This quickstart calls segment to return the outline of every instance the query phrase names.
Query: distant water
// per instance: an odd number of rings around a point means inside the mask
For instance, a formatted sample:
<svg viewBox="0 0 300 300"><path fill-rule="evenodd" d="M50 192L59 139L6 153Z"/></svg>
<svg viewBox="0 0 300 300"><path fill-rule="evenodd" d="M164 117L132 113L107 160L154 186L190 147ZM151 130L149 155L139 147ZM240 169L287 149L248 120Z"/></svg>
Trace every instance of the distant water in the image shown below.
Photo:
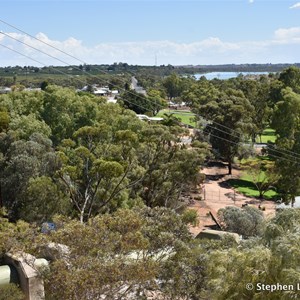
<svg viewBox="0 0 300 300"><path fill-rule="evenodd" d="M270 74L267 72L208 72L210 73L205 73L199 74L201 73L195 74L193 75L198 79L203 76L207 77L206 78L206 79L211 80L215 78L217 79L224 80L237 77L241 74L245 76L246 75L265 75Z"/></svg>

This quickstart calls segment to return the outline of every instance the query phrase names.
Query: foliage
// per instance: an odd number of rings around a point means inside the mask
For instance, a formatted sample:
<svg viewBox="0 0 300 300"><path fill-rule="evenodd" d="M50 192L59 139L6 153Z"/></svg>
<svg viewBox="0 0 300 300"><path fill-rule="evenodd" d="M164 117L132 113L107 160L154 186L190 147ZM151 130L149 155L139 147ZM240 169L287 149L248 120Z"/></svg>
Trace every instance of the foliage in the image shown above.
<svg viewBox="0 0 300 300"><path fill-rule="evenodd" d="M240 193L249 197L253 197L258 198L259 196L259 192L257 188L253 182L251 177L246 173L242 173L244 174L238 179L230 179L226 181L229 185L233 187ZM265 192L264 193L264 199L272 199L277 200L278 198L278 194L276 190L272 188Z"/></svg>
<svg viewBox="0 0 300 300"><path fill-rule="evenodd" d="M296 196L298 196L300 192L300 175L299 160L297 155L300 149L300 123L299 119L300 109L300 95L292 91L291 88L286 88L281 91L281 100L277 102L274 113L272 123L273 128L276 130L277 137L275 145L270 144L267 149L268 153L275 158L277 171L280 176L278 183L278 187L285 202L294 202Z"/></svg>
<svg viewBox="0 0 300 300"><path fill-rule="evenodd" d="M22 292L18 286L14 284L7 284L9 285L0 286L0 300L24 300L25 298L24 294Z"/></svg>
<svg viewBox="0 0 300 300"><path fill-rule="evenodd" d="M100 215L92 218L85 224L63 217L56 217L54 220L58 229L47 234L37 234L35 229L23 222L16 224L9 223L6 218L0 217L0 243L5 251L22 249L37 256L42 255L44 246L51 242L63 244L69 246L69 252L64 256L57 257L52 261L50 270L41 274L44 279L47 299L96 299L101 296L109 299L113 295L121 299L144 299L149 292L154 292L163 299L242 299L288 299L296 297L298 291L292 290L288 292L277 290L271 293L257 290L257 284L290 284L295 286L299 280L299 256L300 226L299 209L287 209L280 212L259 231L259 238L244 240L238 245L227 238L221 241L193 241L184 222L184 217L177 215L174 211L164 208L121 209L111 214ZM230 211L238 217L233 219L241 226L252 226L253 221L259 220L260 213L248 207L245 216L240 218L242 211ZM247 289L245 284L253 284L253 289Z"/></svg>
<svg viewBox="0 0 300 300"><path fill-rule="evenodd" d="M180 96L184 89L184 79L179 77L177 74L173 73L171 75L165 78L162 84L166 90L166 92L168 96L169 99L175 98L179 96Z"/></svg>
<svg viewBox="0 0 300 300"><path fill-rule="evenodd" d="M135 155L135 149L138 145L137 140L137 135L133 132L129 130L118 130L114 132L111 127L105 124L100 124L96 127L83 127L74 133L74 140L65 140L60 149L60 154L62 162L62 167L57 173L59 178L63 185L67 188L69 196L74 206L78 210L79 216L81 221L87 220L90 216L100 213L104 208L110 210L121 205L128 197L127 189L138 181L143 174L143 170L138 166Z"/></svg>
<svg viewBox="0 0 300 300"><path fill-rule="evenodd" d="M145 164L146 171L141 183L143 187L141 195L147 205L151 207L160 206L164 206L177 209L185 204L179 201L182 193L190 187L200 182L201 178L200 173L200 167L203 163L207 153L207 145L203 143L192 148L187 149L184 145L178 145L179 133L183 134L186 132L177 127L153 126L148 126L142 133L142 146L141 159ZM173 130L174 134L171 133Z"/></svg>
<svg viewBox="0 0 300 300"><path fill-rule="evenodd" d="M262 212L259 210L250 206L246 206L246 207L242 209L235 207L228 206L228 207L223 208L218 211L218 216L222 225L226 231L235 232L247 238L248 237L260 235L263 233L264 227L264 218Z"/></svg>
<svg viewBox="0 0 300 300"><path fill-rule="evenodd" d="M26 202L22 206L20 213L20 218L26 221L33 222L43 222L47 221L52 220L53 216L58 213L66 215L70 214L71 208L69 200L56 183L49 177L45 176L30 178L25 192L24 193L24 198Z"/></svg>
<svg viewBox="0 0 300 300"><path fill-rule="evenodd" d="M124 107L129 109L132 110L138 114L144 114L148 112L150 112L151 115L155 115L161 108L166 106L165 102L160 95L160 91L151 90L148 95L144 95L132 90L128 91L125 91L125 92L121 94L119 103L124 106Z"/></svg>
<svg viewBox="0 0 300 300"><path fill-rule="evenodd" d="M299 93L300 93L300 68L293 66L284 70L280 73L279 80L280 81L284 84L285 87L290 87L294 92Z"/></svg>
<svg viewBox="0 0 300 300"><path fill-rule="evenodd" d="M178 215L171 211L163 208L150 209L145 208L136 210L120 210L112 214L107 214L90 219L86 225L76 221L60 222L60 229L51 233L51 241L62 243L68 246L71 254L65 259L58 259L51 264L51 272L45 275L46 295L51 295L49 299L84 299L104 297L117 296L120 300L129 297L142 298L148 290L155 290L165 293L164 285L159 283L156 279L162 278L166 285L175 285L170 274L166 273L165 265L170 261L178 268L180 258L182 258L186 243L190 242L190 236L185 226ZM178 253L178 258L173 257L173 253Z"/></svg>
<svg viewBox="0 0 300 300"><path fill-rule="evenodd" d="M261 212L252 207L239 208L229 207L218 211L225 230L237 232L248 239L237 245L228 239L221 241L193 241L186 225L195 222L196 212L186 210L186 205L181 198L182 194L203 180L199 172L207 156L209 147L204 141L210 141L214 153L229 163L229 172L234 156L246 154L244 142L263 132L268 124L275 130L274 138L268 146L267 152L273 161L251 161L248 172L262 196L279 174L278 187L284 200L293 200L300 192L299 160L296 154L300 153L299 106L299 68L290 68L276 76L253 81L241 77L227 81L184 78L170 72L176 70L171 65L161 68L144 68L140 75L148 89L146 97L127 92L123 93L123 106L106 104L105 99L48 84L39 92L18 91L20 84L12 93L0 96L0 203L1 207L0 228L0 253L23 250L38 256L43 254L42 248L50 242L65 244L71 249L68 255L52 261L50 271L45 273L46 294L49 299L96 299L103 295L108 299L112 297L142 299L152 290L163 299L288 299L297 297L297 292L276 291L272 293L245 290L246 283L287 284L297 284L300 278L299 268L300 218L298 209L280 211L273 220L265 222ZM164 104L162 88L170 98L186 101L200 118L199 140L183 146L180 141L187 131L175 125L176 119L169 115L168 126L147 123L139 120L133 112L123 108L131 105L134 110L145 105L143 112L154 114ZM57 230L48 234L39 234L34 224L30 225L19 218L38 223L51 219L57 224ZM134 66L121 63L103 67L106 71L109 67L115 77L109 84L121 86L116 72L134 70ZM49 80L44 76L43 81L78 85L75 80L58 78ZM166 76L164 80L157 79L161 69ZM86 82L92 85L96 79L89 77ZM37 70L45 75L50 69ZM64 213L60 218L54 215L59 212ZM153 77L144 75L151 70ZM93 73L94 66L88 66Z"/></svg>
<svg viewBox="0 0 300 300"><path fill-rule="evenodd" d="M28 203L24 194L29 184L30 178L40 176L52 176L58 167L57 163L56 156L53 150L51 141L38 133L34 133L30 137L28 141L20 140L12 143L8 149L6 154L6 158L3 164L3 169L0 179L2 193L2 199L3 203L9 210L11 217L17 218L22 210L22 207L26 207Z"/></svg>
<svg viewBox="0 0 300 300"><path fill-rule="evenodd" d="M276 134L275 130L270 128L266 128L263 132L259 138L259 140L257 137L256 142L259 143L269 143L267 142L275 143L276 139Z"/></svg>
<svg viewBox="0 0 300 300"><path fill-rule="evenodd" d="M60 88L52 86L48 86L45 93L42 94L43 98L43 106L41 110L41 116L46 123L51 129L52 134L51 138L56 145L64 139L72 137L73 132L84 126L91 126L95 122L97 110L97 105L104 101L102 99L87 95L79 95L73 89Z"/></svg>
<svg viewBox="0 0 300 300"><path fill-rule="evenodd" d="M139 120L134 113L115 104L108 104L102 99L88 94L76 93L74 90L48 85L43 92L16 92L0 96L0 105L3 112L3 126L0 138L1 159L0 194L0 204L8 208L10 218L22 218L28 221L43 222L59 212L78 217L83 221L96 214L115 210L120 207L131 207L145 203L152 206L159 205L166 205L170 207L178 207L184 205L179 201L182 191L197 181L197 174L207 151L203 145L188 150L179 143L182 135L187 134L185 130L178 127L168 127L150 124ZM159 91L151 89L148 96L151 101L155 98L156 103L163 101Z"/></svg>
<svg viewBox="0 0 300 300"><path fill-rule="evenodd" d="M264 130L269 123L270 118L272 111L269 97L270 85L268 81L262 79L260 80L241 80L238 85L238 87L244 94L254 108L254 112L252 116L253 125L251 134L252 138L253 143L258 134L260 141Z"/></svg>
<svg viewBox="0 0 300 300"><path fill-rule="evenodd" d="M229 174L231 174L233 160L239 149L239 145L251 131L253 126L252 115L254 109L249 101L240 90L236 90L231 88L219 89L212 84L206 81L200 81L196 84L192 85L183 98L192 105L193 111L203 123L203 129L205 134L209 136L209 139L216 156L228 162L228 166Z"/></svg>
<svg viewBox="0 0 300 300"><path fill-rule="evenodd" d="M299 209L287 209L278 213L275 218L269 221L265 231L261 239L249 240L241 245L239 248L233 247L225 249L218 249L210 253L207 267L208 289L207 297L214 299L240 299L242 294L244 299L286 299L297 298L297 283L299 279L299 249L297 245L299 242ZM286 291L278 289L271 293L267 290L258 292L257 283L268 285L274 284L291 285L295 288ZM253 289L247 289L245 285L249 283L253 285Z"/></svg>
<svg viewBox="0 0 300 300"><path fill-rule="evenodd" d="M258 196L259 198L263 198L266 192L272 188L274 188L277 182L278 182L279 176L276 170L275 171L275 166L273 161L260 159L251 159L253 160L248 160L243 164L243 168L245 168L248 176L255 186L259 194Z"/></svg>
<svg viewBox="0 0 300 300"><path fill-rule="evenodd" d="M27 246L31 244L34 239L36 235L35 227L31 226L27 223L21 220L16 223L9 222L7 214L4 209L1 209L0 214L0 258L2 258L5 253L10 252L26 249Z"/></svg>
<svg viewBox="0 0 300 300"><path fill-rule="evenodd" d="M168 124L177 124L181 123L195 127L194 126L196 125L195 120L195 115L188 111L172 110L166 109L162 109L164 110L160 110L158 114L155 116L159 117L163 117L164 119L163 124L168 126Z"/></svg>

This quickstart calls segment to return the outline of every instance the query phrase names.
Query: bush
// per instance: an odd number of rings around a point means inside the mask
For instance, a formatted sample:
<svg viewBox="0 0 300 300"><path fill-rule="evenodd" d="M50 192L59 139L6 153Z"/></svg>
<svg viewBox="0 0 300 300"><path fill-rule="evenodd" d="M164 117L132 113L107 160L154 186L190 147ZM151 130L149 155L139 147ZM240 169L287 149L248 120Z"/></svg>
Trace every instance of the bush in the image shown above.
<svg viewBox="0 0 300 300"><path fill-rule="evenodd" d="M181 216L182 220L185 224L190 224L194 226L197 226L199 224L198 215L196 210L188 209L187 208Z"/></svg>
<svg viewBox="0 0 300 300"><path fill-rule="evenodd" d="M256 208L248 206L242 209L235 207L229 207L220 209L218 212L218 216L222 224L227 231L234 232L239 234L246 238L248 237L261 235L264 231L265 225L264 217L262 212Z"/></svg>
<svg viewBox="0 0 300 300"><path fill-rule="evenodd" d="M0 300L24 300L25 298L24 294L23 293L17 285L13 284L8 284L6 285L0 286Z"/></svg>

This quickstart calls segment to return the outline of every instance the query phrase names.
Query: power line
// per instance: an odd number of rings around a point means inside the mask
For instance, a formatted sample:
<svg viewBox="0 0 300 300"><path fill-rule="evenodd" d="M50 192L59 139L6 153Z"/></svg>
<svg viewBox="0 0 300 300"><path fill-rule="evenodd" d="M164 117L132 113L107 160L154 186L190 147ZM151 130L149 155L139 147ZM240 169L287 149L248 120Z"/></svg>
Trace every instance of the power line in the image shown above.
<svg viewBox="0 0 300 300"><path fill-rule="evenodd" d="M16 50L6 46L0 43L0 47L1 46L9 50L27 58L40 64L44 66L48 66L47 65L31 57L20 52ZM48 67L56 72L60 73L69 77L73 77L74 79L74 76L66 73L58 69L54 68L50 66ZM147 110L148 109L138 104L134 103L129 100L126 100L127 102L131 104L139 107L145 110ZM75 79L81 82L86 83L80 79L76 77Z"/></svg>
<svg viewBox="0 0 300 300"><path fill-rule="evenodd" d="M40 64L46 66L45 64L41 62L14 49L12 49L2 44L0 44L0 46L1 46L18 54L23 56ZM219 139L230 143L236 145L242 144L244 142L235 142L225 138L210 133L210 135L215 137ZM212 127L211 128L227 134L232 136L234 137L238 137L228 132L222 130L209 124L205 125L210 127ZM48 67L64 75L66 75L69 77L73 77L73 76L62 71L58 69L52 68L54 67ZM290 162L295 163L295 161L291 161L291 160L284 157L280 157L273 154L268 154L271 156L277 158L283 159ZM135 105L141 108L146 109L145 107L135 104L133 105ZM274 149L274 151L276 151L282 154L286 155L286 154ZM300 162L297 161L297 159L298 158L292 157L296 159L296 163L299 164L300 164ZM227 128L233 131L235 131L228 127ZM77 78L75 78L82 82L84 82ZM134 104L131 102L127 100L129 103ZM293 157L290 155L289 155L289 156Z"/></svg>
<svg viewBox="0 0 300 300"><path fill-rule="evenodd" d="M295 153L297 152L287 151L293 153L297 155L296 157L291 154L285 153L282 151L272 148L271 150L280 154L285 155L291 158L299 159L300 160L299 154ZM217 127L215 127L211 125L207 124L206 127L209 127L213 129L226 134L232 136L236 138L240 138L240 136L237 136L230 133L222 130ZM242 139L239 143L244 144L242 143L247 144L248 144L248 141L243 140Z"/></svg>
<svg viewBox="0 0 300 300"><path fill-rule="evenodd" d="M31 48L37 51L57 60L63 63L68 66L72 66L73 68L78 70L83 73L98 79L106 84L109 84L115 87L116 87L120 88L116 85L97 76L93 75L88 72L70 64L50 54L45 52L22 41L13 37L8 34L2 32L0 33L14 40ZM147 98L145 97L141 97L140 95L132 93L133 92L129 91L127 92L134 96L147 101L156 106L156 107L163 108L163 106L159 104L153 102ZM142 106L129 101L130 100L126 99L127 102L133 105L135 105L147 111L149 109ZM22 56L24 56L30 59L30 57L25 55ZM70 76L69 74L65 73L66 75ZM37 60L33 59L31 60L35 61ZM10 47L9 49L13 51ZM18 53L22 55L20 52ZM124 90L125 92L125 89L121 89Z"/></svg>
<svg viewBox="0 0 300 300"><path fill-rule="evenodd" d="M62 71L58 69L56 69L50 66L48 66L45 64L33 58L18 51L2 44L0 42L0 46L1 46L20 55L25 57L42 65L46 67L50 67L48 68L55 70L53 71L58 72L64 75L66 75L70 77L74 77L73 76ZM80 79L77 80L81 81Z"/></svg>
<svg viewBox="0 0 300 300"><path fill-rule="evenodd" d="M1 19L0 18L0 22L1 22L6 25L34 39L56 50L78 61L82 63L87 64L84 61L62 50L40 39L39 39L32 35L26 32L21 29L20 29L13 25Z"/></svg>
<svg viewBox="0 0 300 300"><path fill-rule="evenodd" d="M286 161L290 162L294 164L300 165L300 161L298 161L297 158L293 157L297 160L293 160L287 158L278 156L273 154L268 153L269 156L276 158L282 159ZM211 134L210 132L210 135L215 137L219 139L230 143L236 145L243 144L240 142L235 142L219 136L217 135Z"/></svg>
<svg viewBox="0 0 300 300"><path fill-rule="evenodd" d="M45 42L22 30L4 21L4 20L0 19L0 22L9 26L36 40L76 60L82 63L86 64L86 62L50 44ZM229 127L214 121L206 119L206 121L210 121L217 125L230 130L230 132L227 132L211 125L207 124L207 126L234 137L240 138L240 133L233 129ZM30 45L5 33L1 32L1 33L10 38L31 48L35 50L59 61L69 66L71 66L70 64L52 55ZM295 158L293 155L300 157L298 153L288 150L280 148L282 150L278 150L273 148L272 150L283 155L286 155L290 157ZM103 82L115 86L117 86L113 84L89 73L79 68L72 66L76 69L88 75L96 78ZM147 98L142 98L141 96L131 93L133 92L127 91L130 93L136 97L136 96L151 103L158 107L163 108L163 106L159 104L153 102ZM30 59L43 65L44 64L17 51L7 47L3 45L0 45L8 49L24 56ZM137 106L146 110L148 109L138 104L134 104L126 99L127 102ZM59 70L53 69L66 75L71 76L70 75ZM99 71L108 74L108 73L102 70L96 69ZM236 134L229 133L231 132L236 133ZM292 154L286 154L290 152ZM201 117L200 115L197 116Z"/></svg>
<svg viewBox="0 0 300 300"><path fill-rule="evenodd" d="M0 18L0 22L14 29L44 44L59 52L64 54L84 64L88 64L86 62L56 47L32 35L28 33L21 29L20 29L13 25L1 19ZM24 42L14 38L15 40L28 46L40 52L43 52L29 45ZM103 70L96 68L94 68L98 71L103 73L107 75L111 75L109 73ZM91 76L93 76L89 73L84 70L80 70L79 68L75 68L78 69L82 72ZM165 107L156 103L155 102L155 106L159 106L160 109ZM59 59L57 59L67 65L71 66L71 65ZM110 82L104 82L110 84L115 87L118 87ZM49 55L44 52L44 55L45 54L51 57L56 58L51 55ZM96 76L94 76L95 78L99 79L103 81L103 80ZM126 82L125 81L121 81L125 86ZM146 100L151 102L149 99L145 98ZM144 100L145 99L140 96L139 97ZM137 96L132 93L134 96ZM10 36L6 34L6 35L10 37Z"/></svg>
<svg viewBox="0 0 300 300"><path fill-rule="evenodd" d="M270 146L272 146L271 150L277 153L288 156L288 157L293 158L300 159L300 155L298 153L288 150L280 148L282 150L275 149L273 145ZM236 132L236 136L235 134L232 134L217 127L213 126L209 124L207 124L206 127L209 127L216 130L226 134L232 136L236 138L240 138L240 133L239 136L237 134L239 133L235 130L231 129L232 131ZM242 140L241 143L248 144L249 142L245 140ZM228 129L230 129L229 126ZM286 151L287 153L284 152Z"/></svg>
<svg viewBox="0 0 300 300"><path fill-rule="evenodd" d="M60 61L60 62L69 66L71 66L71 65L64 61L48 53L44 52L44 51L37 48L28 44L28 43L22 41L16 38L15 38L8 34L3 32L1 32L1 34L24 45L29 47L35 50L52 58L58 61ZM75 67L73 68L77 69L81 71L79 68Z"/></svg>
<svg viewBox="0 0 300 300"><path fill-rule="evenodd" d="M235 134L225 131L219 128L213 126L209 124L206 124L206 127L209 127L218 131L237 138L240 138L240 134L236 131L222 124L212 121L211 122L230 130L237 134ZM32 48L37 51L47 55L70 66L69 64L49 54L23 42L16 39L7 34L4 34L7 36L15 40ZM14 52L19 54L40 64L46 66L45 64L39 61L16 50L10 48L2 44L0 44L2 46ZM68 76L69 77L73 77L73 76L53 67L48 67L55 71ZM137 104L132 103L130 100L126 100L129 104L135 105L143 109L148 110L144 106ZM227 139L211 134L213 136L223 140L231 143L236 144L238 144L236 143ZM277 150L273 148L273 151L294 158L291 154L287 154L281 151ZM81 80L77 78L76 79L81 82L86 83ZM150 101L152 100L147 99L148 101L153 104L154 103ZM142 99L146 99L146 98L139 97ZM87 71L88 75L91 75ZM81 71L78 67L77 69ZM244 141L245 144L247 142L245 141ZM239 142L239 143L243 143L244 142Z"/></svg>
<svg viewBox="0 0 300 300"><path fill-rule="evenodd" d="M6 25L34 39L39 42L44 44L53 49L78 61L79 62L87 65L88 63L78 58L73 55L54 46L30 34L19 28L1 19L0 18L0 22L1 22ZM111 75L109 73L96 67L94 67L94 69L107 75ZM35 47L33 47L29 45L24 42L17 39L13 38L14 39L19 42L24 44L32 48L33 48ZM63 61L59 59L55 58L56 59L70 66L70 65ZM89 75L91 75L89 73L79 69L81 71ZM54 56L49 55L45 52L43 53L47 55L52 57ZM44 52L40 50L35 48L37 51L42 52ZM120 81L124 84L126 84L126 82L124 81ZM7 34L5 34L7 36L11 38L12 38L12 37ZM2 31L1 33L4 34ZM94 76L97 78L99 77Z"/></svg>

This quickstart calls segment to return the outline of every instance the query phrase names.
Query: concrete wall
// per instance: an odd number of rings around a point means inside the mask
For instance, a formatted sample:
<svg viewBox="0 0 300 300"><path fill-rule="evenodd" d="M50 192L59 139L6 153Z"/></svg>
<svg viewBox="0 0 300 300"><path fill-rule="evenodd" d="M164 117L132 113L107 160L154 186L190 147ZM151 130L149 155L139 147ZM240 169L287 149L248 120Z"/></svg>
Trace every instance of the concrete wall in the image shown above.
<svg viewBox="0 0 300 300"><path fill-rule="evenodd" d="M216 230L204 229L196 236L196 238L201 239L207 239L220 240L224 238L227 235L231 236L238 244L240 242L240 238L238 234L236 233L229 232Z"/></svg>
<svg viewBox="0 0 300 300"><path fill-rule="evenodd" d="M38 260L33 256L29 254L21 252L13 254L9 253L5 255L5 263L12 266L17 270L19 278L19 283L21 288L25 294L26 300L41 300L45 298L44 287L43 281L38 272L35 265L40 264L39 260Z"/></svg>

